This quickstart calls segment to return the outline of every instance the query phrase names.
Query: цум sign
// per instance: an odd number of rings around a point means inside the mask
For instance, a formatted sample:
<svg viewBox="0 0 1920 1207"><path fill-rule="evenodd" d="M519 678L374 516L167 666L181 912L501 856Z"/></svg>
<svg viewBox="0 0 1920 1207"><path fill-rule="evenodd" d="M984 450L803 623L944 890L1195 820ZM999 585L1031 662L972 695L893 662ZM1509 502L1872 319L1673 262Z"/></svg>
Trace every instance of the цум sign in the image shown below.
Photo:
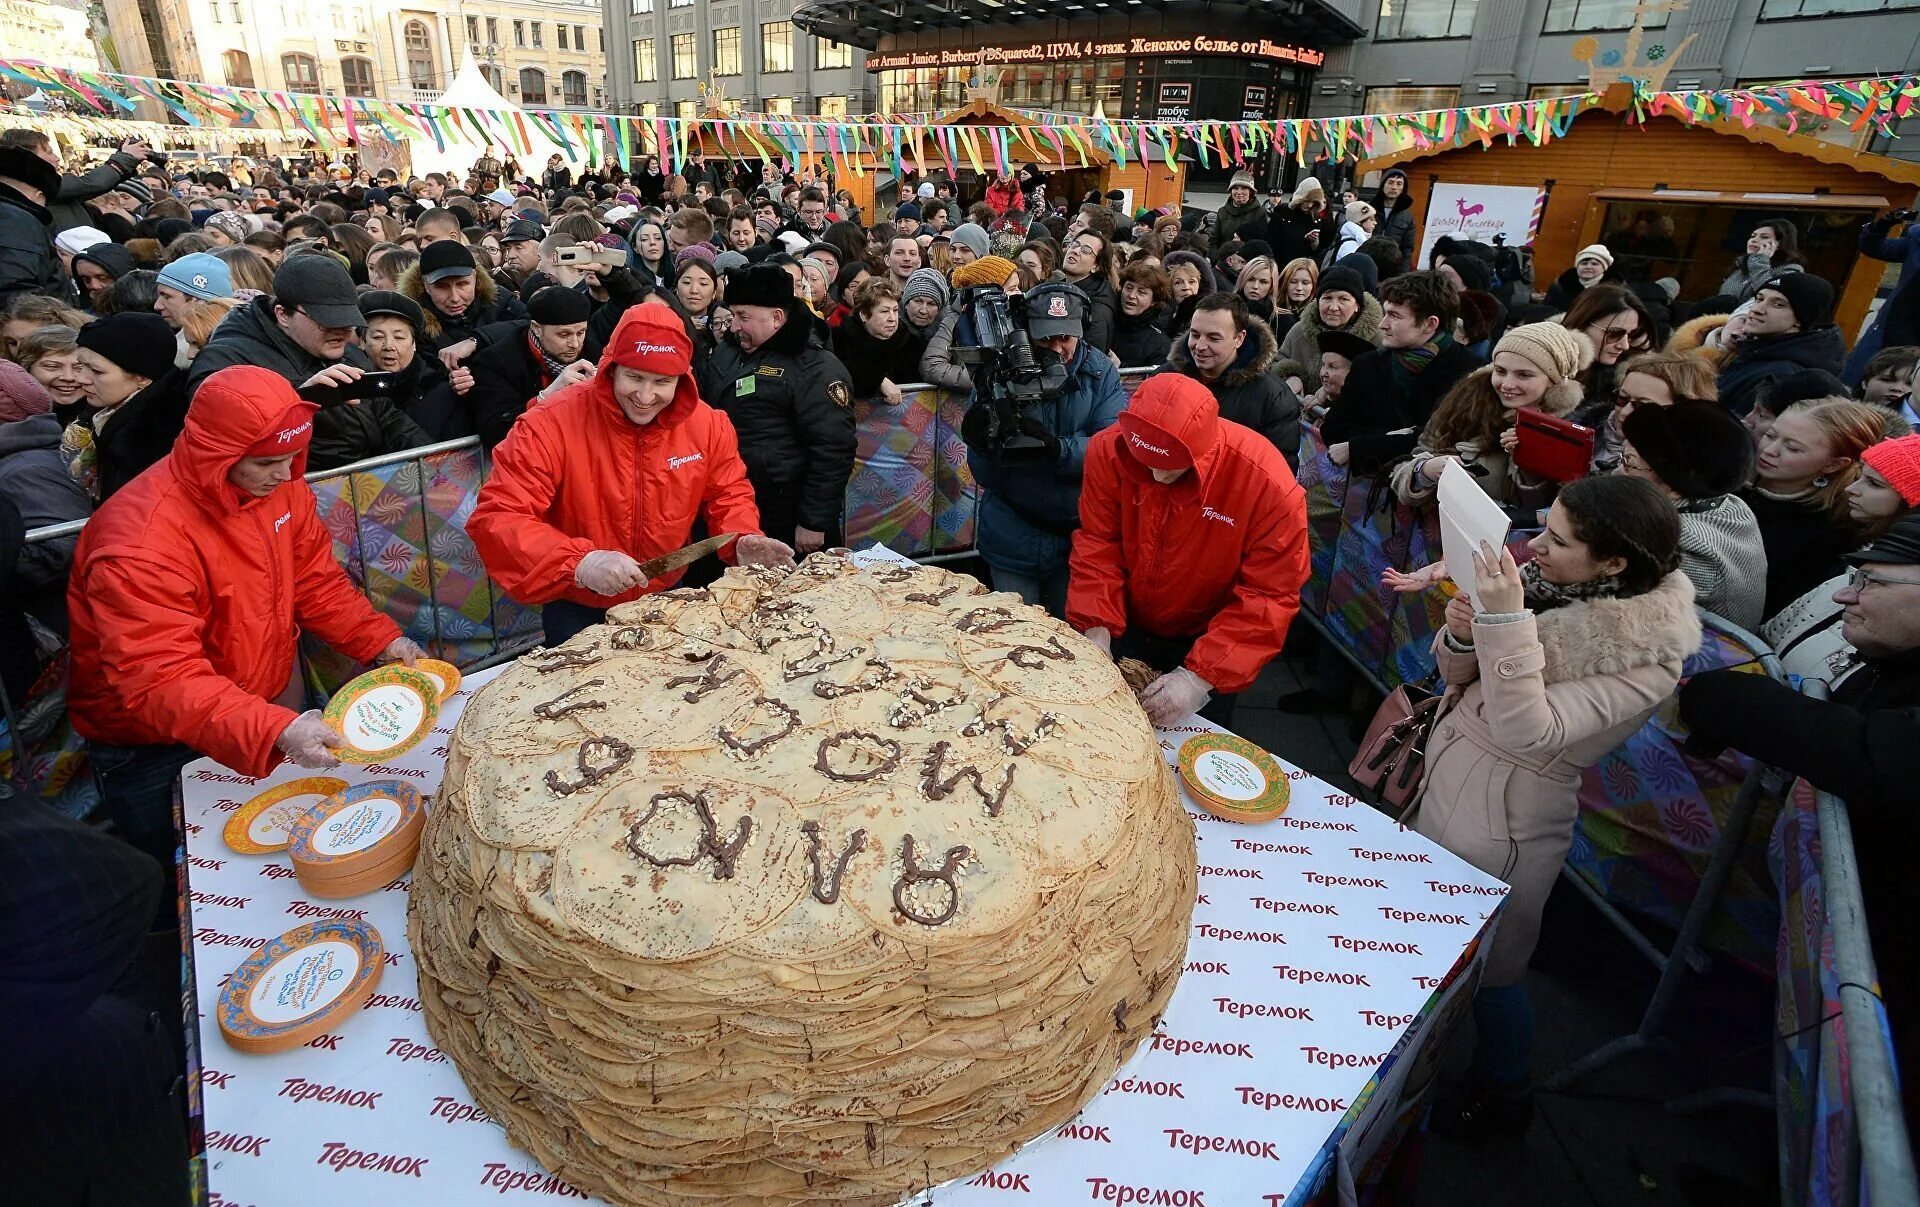
<svg viewBox="0 0 1920 1207"><path fill-rule="evenodd" d="M1432 246L1441 237L1465 238L1490 244L1494 236L1504 234L1508 245L1517 247L1531 243L1534 206L1541 191L1535 187L1451 183L1439 182L1433 186L1424 222L1418 267L1429 268Z"/></svg>

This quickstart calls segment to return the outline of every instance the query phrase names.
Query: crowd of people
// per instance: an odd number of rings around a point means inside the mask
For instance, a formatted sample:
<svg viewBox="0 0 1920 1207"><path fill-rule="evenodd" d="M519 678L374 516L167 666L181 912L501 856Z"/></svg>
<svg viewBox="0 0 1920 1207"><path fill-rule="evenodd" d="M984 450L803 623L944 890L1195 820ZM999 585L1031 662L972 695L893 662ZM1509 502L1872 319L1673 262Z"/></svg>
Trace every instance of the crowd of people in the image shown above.
<svg viewBox="0 0 1920 1207"><path fill-rule="evenodd" d="M1716 297L1683 301L1669 282L1625 281L1597 243L1535 294L1498 248L1440 239L1422 270L1408 176L1390 169L1363 199L1334 171L1262 200L1249 173L1235 174L1221 207L1125 211L1120 193L1059 203L1033 167L964 189L948 178L910 179L883 213L864 213L821 172L708 162L574 173L556 159L534 180L490 160L464 181L261 159L183 171L133 141L78 175L44 134L0 132L0 674L11 699L24 700L70 647L69 704L115 830L165 868L174 856L169 786L202 753L245 773L333 765L339 738L307 707L293 646L301 629L364 662L422 655L336 565L301 474L470 435L491 451L491 475L466 526L495 584L541 612L548 644L566 641L620 602L717 574L719 562L647 579L640 563L707 534L740 533L719 561L776 566L841 543L859 417L900 405L913 382L966 393L977 552L991 581L1156 671L1141 700L1161 725L1197 711L1220 722L1286 642L1309 569L1306 508L1293 472L1310 450L1415 509L1431 508L1449 465L1463 468L1534 537L1529 558L1485 548L1433 647L1448 692L1410 825L1514 887L1475 1005L1480 1058L1440 1123L1476 1135L1524 1124L1532 1022L1521 981L1571 836L1580 776L1674 694L1701 748L1737 747L1842 794L1854 809L1875 927L1897 925L1907 891L1891 861L1912 831L1897 755L1920 736L1920 451L1912 391L1920 360L1920 240L1903 211L1867 224L1861 252L1903 265L1898 286L1853 348L1834 324L1835 287L1803 266L1790 220L1760 222ZM1759 675L1680 675L1701 634L1695 604L1761 636L1795 673L1835 683L1832 702L1801 701ZM982 323L987 297L1008 298L1050 385L1009 416L996 409ZM1592 450L1570 474L1529 463L1522 418L1589 432ZM1889 941L1879 951L1903 1051L1914 1033L1911 971ZM1281 702L1294 711L1343 706L1345 682L1324 658L1318 687ZM1397 567L1399 590L1446 590L1442 568ZM24 543L26 530L84 518L81 536Z"/></svg>

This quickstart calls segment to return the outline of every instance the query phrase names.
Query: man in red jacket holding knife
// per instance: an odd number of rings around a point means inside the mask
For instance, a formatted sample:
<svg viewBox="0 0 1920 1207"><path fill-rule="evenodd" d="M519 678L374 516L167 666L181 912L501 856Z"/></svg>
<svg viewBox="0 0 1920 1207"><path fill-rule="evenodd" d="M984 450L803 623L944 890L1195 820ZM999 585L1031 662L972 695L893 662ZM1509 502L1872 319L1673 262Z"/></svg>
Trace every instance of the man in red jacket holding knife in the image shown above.
<svg viewBox="0 0 1920 1207"><path fill-rule="evenodd" d="M546 643L555 646L602 619L610 606L674 586L684 573L678 569L647 581L639 563L686 546L696 517L704 517L710 534L742 533L720 556L742 564L791 565L792 548L760 534L758 511L731 421L701 400L692 370L692 345L678 316L664 304L648 303L630 308L618 322L593 377L555 394L523 414L494 453L494 467L466 527L492 579L521 603L542 605Z"/></svg>
<svg viewBox="0 0 1920 1207"><path fill-rule="evenodd" d="M1281 454L1258 432L1219 417L1217 403L1204 385L1181 375L1161 374L1142 384L1114 426L1092 438L1086 453L1080 508L1082 526L1073 536L1066 620L1112 654L1138 657L1163 673L1141 695L1143 705L1155 726L1167 725L1197 711L1223 726L1229 722L1233 695L1247 688L1282 647L1310 567L1304 496Z"/></svg>

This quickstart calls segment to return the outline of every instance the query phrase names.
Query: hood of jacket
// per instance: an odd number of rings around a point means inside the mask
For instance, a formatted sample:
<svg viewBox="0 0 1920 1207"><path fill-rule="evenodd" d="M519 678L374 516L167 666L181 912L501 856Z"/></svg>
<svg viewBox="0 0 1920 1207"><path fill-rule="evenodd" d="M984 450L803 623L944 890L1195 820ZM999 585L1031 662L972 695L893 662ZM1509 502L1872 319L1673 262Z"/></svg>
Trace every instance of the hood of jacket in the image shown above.
<svg viewBox="0 0 1920 1207"><path fill-rule="evenodd" d="M1176 384L1182 377L1163 374L1147 379L1128 401L1127 411L1164 431L1183 447L1193 462L1193 477L1199 481L1202 493L1218 461L1223 440L1220 426L1219 407L1211 392ZM1130 453L1123 451L1119 459L1123 469L1137 480L1154 481L1149 470Z"/></svg>
<svg viewBox="0 0 1920 1207"><path fill-rule="evenodd" d="M184 427L170 454L175 477L199 504L215 514L236 514L242 507L267 500L243 500L227 480L228 473L251 447L270 434L290 408L298 404L305 408L305 422L310 424L318 406L302 402L287 379L267 369L244 365L220 370L203 381L188 408ZM273 493L303 487L308 455L304 447L292 460L293 478Z"/></svg>
<svg viewBox="0 0 1920 1207"><path fill-rule="evenodd" d="M1548 684L1622 673L1645 666L1682 662L1699 648L1702 630L1694 605L1694 589L1690 580L1677 569L1646 593L1628 598L1599 598L1575 602L1537 614L1537 631L1544 655L1543 677Z"/></svg>
<svg viewBox="0 0 1920 1207"><path fill-rule="evenodd" d="M594 377L581 386L590 391L599 409L616 425L615 430L632 429L633 425L613 395L615 350L640 341L650 333L671 332L675 338L686 338L680 317L663 304L649 302L630 307L621 316L607 342ZM669 428L683 422L700 401L697 381L690 363L689 370L678 379L673 402L653 420L649 427Z"/></svg>
<svg viewBox="0 0 1920 1207"><path fill-rule="evenodd" d="M471 327L491 320L491 316L481 313L490 309L498 299L498 288L490 273L475 270L475 298L465 312L456 319L444 315L436 309L426 288L419 265L415 264L404 272L396 283L396 290L420 304L423 315L425 332L430 337L438 337L451 322Z"/></svg>
<svg viewBox="0 0 1920 1207"><path fill-rule="evenodd" d="M58 419L50 412L42 412L16 421L0 424L0 457L41 448L59 448L63 429Z"/></svg>
<svg viewBox="0 0 1920 1207"><path fill-rule="evenodd" d="M1245 339L1235 359L1222 375L1218 383L1221 388L1237 389L1251 382L1270 370L1278 357L1278 344L1269 325L1257 318L1251 318ZM1189 333L1172 346L1169 352L1169 363L1179 373L1200 381L1198 372L1192 362L1188 349Z"/></svg>
<svg viewBox="0 0 1920 1207"><path fill-rule="evenodd" d="M1695 353L1709 358L1717 363L1726 356L1724 349L1710 349L1706 347L1706 339L1713 333L1726 325L1731 316L1723 313L1703 315L1687 321L1676 328L1666 344L1666 351L1674 353Z"/></svg>
<svg viewBox="0 0 1920 1207"><path fill-rule="evenodd" d="M1369 293L1360 298L1360 306L1355 315L1342 330L1349 331L1354 335L1378 345L1380 324L1383 314L1383 306L1376 297ZM1319 318L1317 298L1302 305L1297 312L1299 323L1317 340L1319 335L1330 328Z"/></svg>
<svg viewBox="0 0 1920 1207"><path fill-rule="evenodd" d="M117 280L133 269L134 263L132 253L122 244L103 241L75 255L73 261L76 266L82 261L91 262Z"/></svg>

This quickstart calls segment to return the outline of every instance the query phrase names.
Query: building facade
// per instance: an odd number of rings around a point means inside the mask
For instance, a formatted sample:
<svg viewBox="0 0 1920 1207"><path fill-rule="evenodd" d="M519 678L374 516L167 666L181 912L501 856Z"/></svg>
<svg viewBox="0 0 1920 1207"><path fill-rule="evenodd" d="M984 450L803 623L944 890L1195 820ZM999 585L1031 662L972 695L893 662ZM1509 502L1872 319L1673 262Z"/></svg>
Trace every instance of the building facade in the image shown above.
<svg viewBox="0 0 1920 1207"><path fill-rule="evenodd" d="M605 41L597 0L501 0L486 5L449 0L344 0L338 3L305 3L300 0L104 0L103 7L115 57L111 69L134 74L287 92L368 97L401 102L432 102L450 83L466 53L471 53L497 91L523 107L593 109L605 106Z"/></svg>
<svg viewBox="0 0 1920 1207"><path fill-rule="evenodd" d="M97 70L100 65L95 48L89 37L89 23L85 12L73 5L22 0L0 0L0 47L5 57L39 62L68 69Z"/></svg>
<svg viewBox="0 0 1920 1207"><path fill-rule="evenodd" d="M604 19L609 49L605 69L610 102L618 111L652 117L697 116L706 109L706 89L725 98L725 106L738 111L833 116L873 112L876 95L874 78L866 69L864 51L846 41L812 36L794 21L795 4L784 0L605 0Z"/></svg>

